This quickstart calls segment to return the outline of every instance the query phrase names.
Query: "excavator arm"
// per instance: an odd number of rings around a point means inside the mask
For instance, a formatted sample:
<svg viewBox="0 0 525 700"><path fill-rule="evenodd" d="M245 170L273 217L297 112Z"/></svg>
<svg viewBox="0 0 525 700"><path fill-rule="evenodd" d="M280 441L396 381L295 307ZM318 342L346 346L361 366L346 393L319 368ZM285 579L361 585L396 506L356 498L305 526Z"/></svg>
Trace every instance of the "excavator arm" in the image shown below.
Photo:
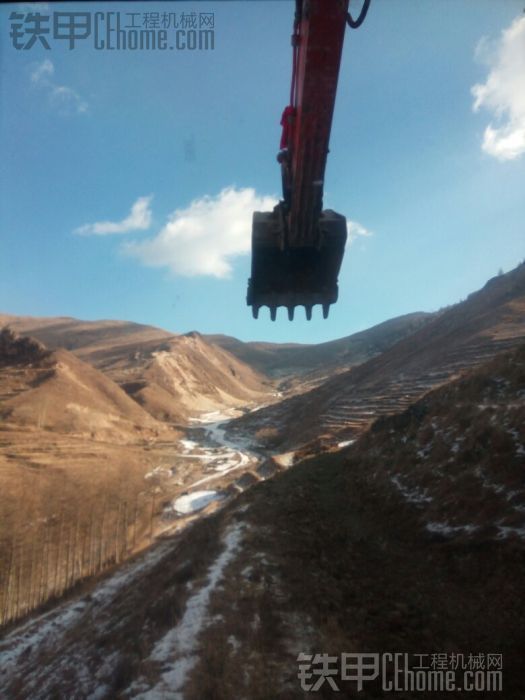
<svg viewBox="0 0 525 700"><path fill-rule="evenodd" d="M317 226L322 209L324 179L343 43L345 31L348 0L313 0L301 3L302 9L293 41L299 45L293 48L298 51L295 73L292 78L296 85L293 91L296 96L295 116L292 128L290 145L292 192L289 218L290 230L289 242L292 247L317 246L319 242Z"/></svg>
<svg viewBox="0 0 525 700"><path fill-rule="evenodd" d="M252 268L248 288L247 301L257 319L260 306L268 306L273 321L279 306L287 306L289 318L293 319L295 306L303 305L310 320L313 305L322 304L325 319L331 304L338 300L337 280L345 248L347 230L345 217L330 210L323 211L324 180L343 44L346 25L359 26L366 14L370 0L366 0L359 19L355 22L348 13L349 0L297 0L292 40L293 62L290 101L282 116L283 132L278 160L281 164L283 183L283 199L271 213L254 212L252 231Z"/></svg>

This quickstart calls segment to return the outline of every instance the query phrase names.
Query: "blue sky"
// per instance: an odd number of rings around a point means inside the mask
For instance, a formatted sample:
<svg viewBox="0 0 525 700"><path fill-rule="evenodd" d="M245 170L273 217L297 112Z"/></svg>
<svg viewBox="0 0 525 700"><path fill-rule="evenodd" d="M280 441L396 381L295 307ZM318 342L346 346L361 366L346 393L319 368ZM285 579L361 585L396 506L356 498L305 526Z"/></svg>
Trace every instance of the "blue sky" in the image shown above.
<svg viewBox="0 0 525 700"><path fill-rule="evenodd" d="M326 176L325 205L347 215L354 238L346 253L340 277L340 299L324 322L318 308L309 324L300 310L291 324L282 309L273 324L265 308L256 322L245 304L252 208L267 208L280 194L280 173L275 159L280 135L279 118L288 98L291 65L290 40L294 3L289 0L203 2L49 3L39 9L43 15L58 11L120 12L124 24L125 12L214 12L215 50L96 51L90 37L69 50L65 41L51 38L49 51L38 44L27 50L15 50L10 41L10 12L29 12L30 5L5 4L0 7L0 310L14 314L124 319L157 325L176 332L197 331L279 342L318 342L347 335L397 315L418 310L434 310L464 298L501 269L509 270L525 258L525 17L523 0L374 0L363 28L347 31Z"/></svg>

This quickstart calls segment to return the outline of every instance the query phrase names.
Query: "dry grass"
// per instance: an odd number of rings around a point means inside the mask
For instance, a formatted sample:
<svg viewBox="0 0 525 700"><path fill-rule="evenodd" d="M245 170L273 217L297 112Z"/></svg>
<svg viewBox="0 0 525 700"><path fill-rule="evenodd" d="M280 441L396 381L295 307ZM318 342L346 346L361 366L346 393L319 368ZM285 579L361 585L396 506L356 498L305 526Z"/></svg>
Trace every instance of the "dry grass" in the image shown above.
<svg viewBox="0 0 525 700"><path fill-rule="evenodd" d="M280 434L278 429L274 427L265 427L258 429L255 433L256 444L263 449L268 450L277 447L280 441Z"/></svg>

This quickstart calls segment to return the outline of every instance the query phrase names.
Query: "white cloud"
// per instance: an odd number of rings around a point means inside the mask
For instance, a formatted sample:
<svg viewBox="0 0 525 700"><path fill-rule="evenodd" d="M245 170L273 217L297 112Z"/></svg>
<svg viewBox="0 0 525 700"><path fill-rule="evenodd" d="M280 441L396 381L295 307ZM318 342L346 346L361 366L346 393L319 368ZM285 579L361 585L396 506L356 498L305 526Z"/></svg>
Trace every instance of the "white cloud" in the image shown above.
<svg viewBox="0 0 525 700"><path fill-rule="evenodd" d="M145 265L159 267L166 266L175 274L186 276L212 276L218 278L227 278L232 273L231 260L236 256L248 253L251 248L251 226L253 210L271 211L277 202L275 198L268 196L258 196L253 188L236 189L231 187L222 190L217 196L207 196L194 200L187 208L175 210L159 233L153 238L140 242L127 243L124 248L127 253L137 258Z"/></svg>
<svg viewBox="0 0 525 700"><path fill-rule="evenodd" d="M359 237L369 237L373 235L371 231L367 229L359 223L351 220L347 220L348 244L352 243Z"/></svg>
<svg viewBox="0 0 525 700"><path fill-rule="evenodd" d="M50 76L54 74L54 66L50 59L44 59L41 63L36 65L36 66L31 74L31 81L36 84L44 82L48 80Z"/></svg>
<svg viewBox="0 0 525 700"><path fill-rule="evenodd" d="M31 81L33 85L46 92L52 104L61 112L65 114L74 113L85 113L88 108L88 104L76 91L69 87L56 83L53 78L55 72L54 65L51 60L46 59L35 66L31 74Z"/></svg>
<svg viewBox="0 0 525 700"><path fill-rule="evenodd" d="M480 40L476 52L476 57L488 65L489 73L485 83L474 85L471 90L474 100L473 110L477 111L483 107L493 113L494 120L485 129L482 147L484 151L500 160L512 160L525 153L525 17L519 17L514 20L510 26L503 31L500 38L495 42L489 42L485 39Z"/></svg>
<svg viewBox="0 0 525 700"><path fill-rule="evenodd" d="M74 233L80 235L100 235L121 234L137 230L145 230L149 228L151 224L152 216L150 205L153 196L146 196L138 198L132 207L129 216L118 222L104 221L83 225L75 229Z"/></svg>

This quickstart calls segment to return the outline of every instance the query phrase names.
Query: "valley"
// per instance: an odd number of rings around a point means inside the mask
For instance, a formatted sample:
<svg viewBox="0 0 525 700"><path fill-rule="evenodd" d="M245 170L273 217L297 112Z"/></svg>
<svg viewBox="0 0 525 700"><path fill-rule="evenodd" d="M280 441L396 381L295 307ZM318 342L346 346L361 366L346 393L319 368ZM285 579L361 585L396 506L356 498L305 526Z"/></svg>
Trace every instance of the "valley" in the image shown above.
<svg viewBox="0 0 525 700"><path fill-rule="evenodd" d="M412 314L324 346L273 346L191 333L179 336L138 324L0 316L4 328L0 337L0 560L0 603L4 635L0 642L0 692L11 698L229 698L304 697L297 680L297 655L404 648L408 653L497 651L505 656L505 697L519 699L524 688L520 671L523 610L520 593L525 535L525 356L525 265L491 280L463 302L434 314ZM340 687L341 697L352 697L354 685L349 681ZM371 683L365 697L377 697L378 687ZM320 697L332 697L329 684Z"/></svg>

